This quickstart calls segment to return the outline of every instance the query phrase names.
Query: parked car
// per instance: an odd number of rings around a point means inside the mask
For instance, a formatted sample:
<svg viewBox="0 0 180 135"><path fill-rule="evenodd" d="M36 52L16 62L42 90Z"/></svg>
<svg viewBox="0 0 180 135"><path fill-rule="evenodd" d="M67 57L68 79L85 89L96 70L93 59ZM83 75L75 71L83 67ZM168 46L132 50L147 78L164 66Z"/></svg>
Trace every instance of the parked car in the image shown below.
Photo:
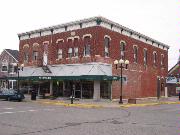
<svg viewBox="0 0 180 135"><path fill-rule="evenodd" d="M21 92L17 90L11 89L1 89L0 92L0 99L5 99L9 101L14 100L16 100L20 102L21 101L25 98L24 94Z"/></svg>

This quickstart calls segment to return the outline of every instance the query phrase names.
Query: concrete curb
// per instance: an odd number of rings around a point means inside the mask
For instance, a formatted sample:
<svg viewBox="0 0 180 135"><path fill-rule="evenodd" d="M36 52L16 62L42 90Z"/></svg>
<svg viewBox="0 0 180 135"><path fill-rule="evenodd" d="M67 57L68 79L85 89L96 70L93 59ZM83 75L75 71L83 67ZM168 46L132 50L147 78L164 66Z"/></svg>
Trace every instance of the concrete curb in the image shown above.
<svg viewBox="0 0 180 135"><path fill-rule="evenodd" d="M180 104L180 101L173 102L171 101L165 101L167 102L162 102L148 103L144 103L136 104L132 104L120 105L120 107L126 107L124 108L133 107L139 107L152 106L157 105L170 104Z"/></svg>
<svg viewBox="0 0 180 135"><path fill-rule="evenodd" d="M43 104L58 105L68 107L73 107L88 108L101 108L104 106L100 105L92 104L88 104L74 103L75 104L66 103L62 101L58 101L54 102L55 101L51 102L53 101L36 101L39 103Z"/></svg>
<svg viewBox="0 0 180 135"><path fill-rule="evenodd" d="M108 105L105 103L101 105L88 103L89 104L85 103L75 103L73 104L67 103L63 101L53 101L46 100L42 101L33 101L41 104L53 105L57 105L67 107L72 107L87 108L116 108L121 107L125 108L136 107L140 107L153 106L157 105L170 104L180 104L180 101L174 101L176 102L170 101L161 102L157 102L151 103L153 102L147 103L131 104L125 104L121 105L117 104L108 104Z"/></svg>

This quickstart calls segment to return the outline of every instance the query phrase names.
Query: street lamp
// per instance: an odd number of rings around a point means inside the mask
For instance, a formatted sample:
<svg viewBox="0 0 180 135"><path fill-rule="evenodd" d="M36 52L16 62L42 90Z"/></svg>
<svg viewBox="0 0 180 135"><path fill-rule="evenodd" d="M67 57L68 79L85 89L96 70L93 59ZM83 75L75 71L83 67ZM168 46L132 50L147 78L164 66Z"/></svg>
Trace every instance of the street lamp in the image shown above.
<svg viewBox="0 0 180 135"><path fill-rule="evenodd" d="M21 64L20 67L18 63L14 63L12 64L15 68L16 66L16 73L18 74L17 87L18 92L19 90L19 71L22 70L23 72L24 64Z"/></svg>
<svg viewBox="0 0 180 135"><path fill-rule="evenodd" d="M114 61L114 65L116 65L116 71L119 67L121 69L120 76L121 81L120 90L120 97L119 104L123 104L122 97L122 70L123 68L127 69L129 64L129 61L127 60L120 59L119 61L117 60Z"/></svg>

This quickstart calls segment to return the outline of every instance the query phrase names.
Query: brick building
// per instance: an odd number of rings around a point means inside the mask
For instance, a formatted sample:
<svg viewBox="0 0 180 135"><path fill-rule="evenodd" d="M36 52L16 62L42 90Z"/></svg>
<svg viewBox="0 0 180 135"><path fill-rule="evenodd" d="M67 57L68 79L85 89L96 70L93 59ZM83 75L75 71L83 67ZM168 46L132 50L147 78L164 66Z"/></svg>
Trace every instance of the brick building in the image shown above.
<svg viewBox="0 0 180 135"><path fill-rule="evenodd" d="M81 98L92 98L97 99L101 98L118 99L120 95L120 85L119 81L120 69L116 70L113 61L116 59L126 59L130 61L128 69L123 69L123 98L136 98L149 97L164 96L164 87L165 77L167 76L168 68L168 46L158 41L123 26L102 17L96 17L87 19L54 26L36 30L24 33L18 34L20 42L19 45L19 60L20 64L24 63L25 67L23 71L20 74L20 79L24 81L35 82L39 93L44 86L51 95L55 93L60 96L69 96L72 89L75 89L75 96Z"/></svg>
<svg viewBox="0 0 180 135"><path fill-rule="evenodd" d="M16 72L14 68L13 63L18 63L18 50L6 49L4 49L1 54L0 57L0 87L3 88L16 88L16 80L7 79L10 77L16 76Z"/></svg>

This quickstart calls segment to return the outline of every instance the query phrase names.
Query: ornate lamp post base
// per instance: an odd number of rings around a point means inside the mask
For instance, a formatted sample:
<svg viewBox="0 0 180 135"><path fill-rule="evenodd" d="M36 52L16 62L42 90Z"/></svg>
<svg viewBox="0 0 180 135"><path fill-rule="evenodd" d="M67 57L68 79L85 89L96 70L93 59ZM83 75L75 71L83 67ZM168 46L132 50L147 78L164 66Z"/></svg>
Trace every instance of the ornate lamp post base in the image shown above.
<svg viewBox="0 0 180 135"><path fill-rule="evenodd" d="M123 104L122 97L121 95L120 97L119 104Z"/></svg>

